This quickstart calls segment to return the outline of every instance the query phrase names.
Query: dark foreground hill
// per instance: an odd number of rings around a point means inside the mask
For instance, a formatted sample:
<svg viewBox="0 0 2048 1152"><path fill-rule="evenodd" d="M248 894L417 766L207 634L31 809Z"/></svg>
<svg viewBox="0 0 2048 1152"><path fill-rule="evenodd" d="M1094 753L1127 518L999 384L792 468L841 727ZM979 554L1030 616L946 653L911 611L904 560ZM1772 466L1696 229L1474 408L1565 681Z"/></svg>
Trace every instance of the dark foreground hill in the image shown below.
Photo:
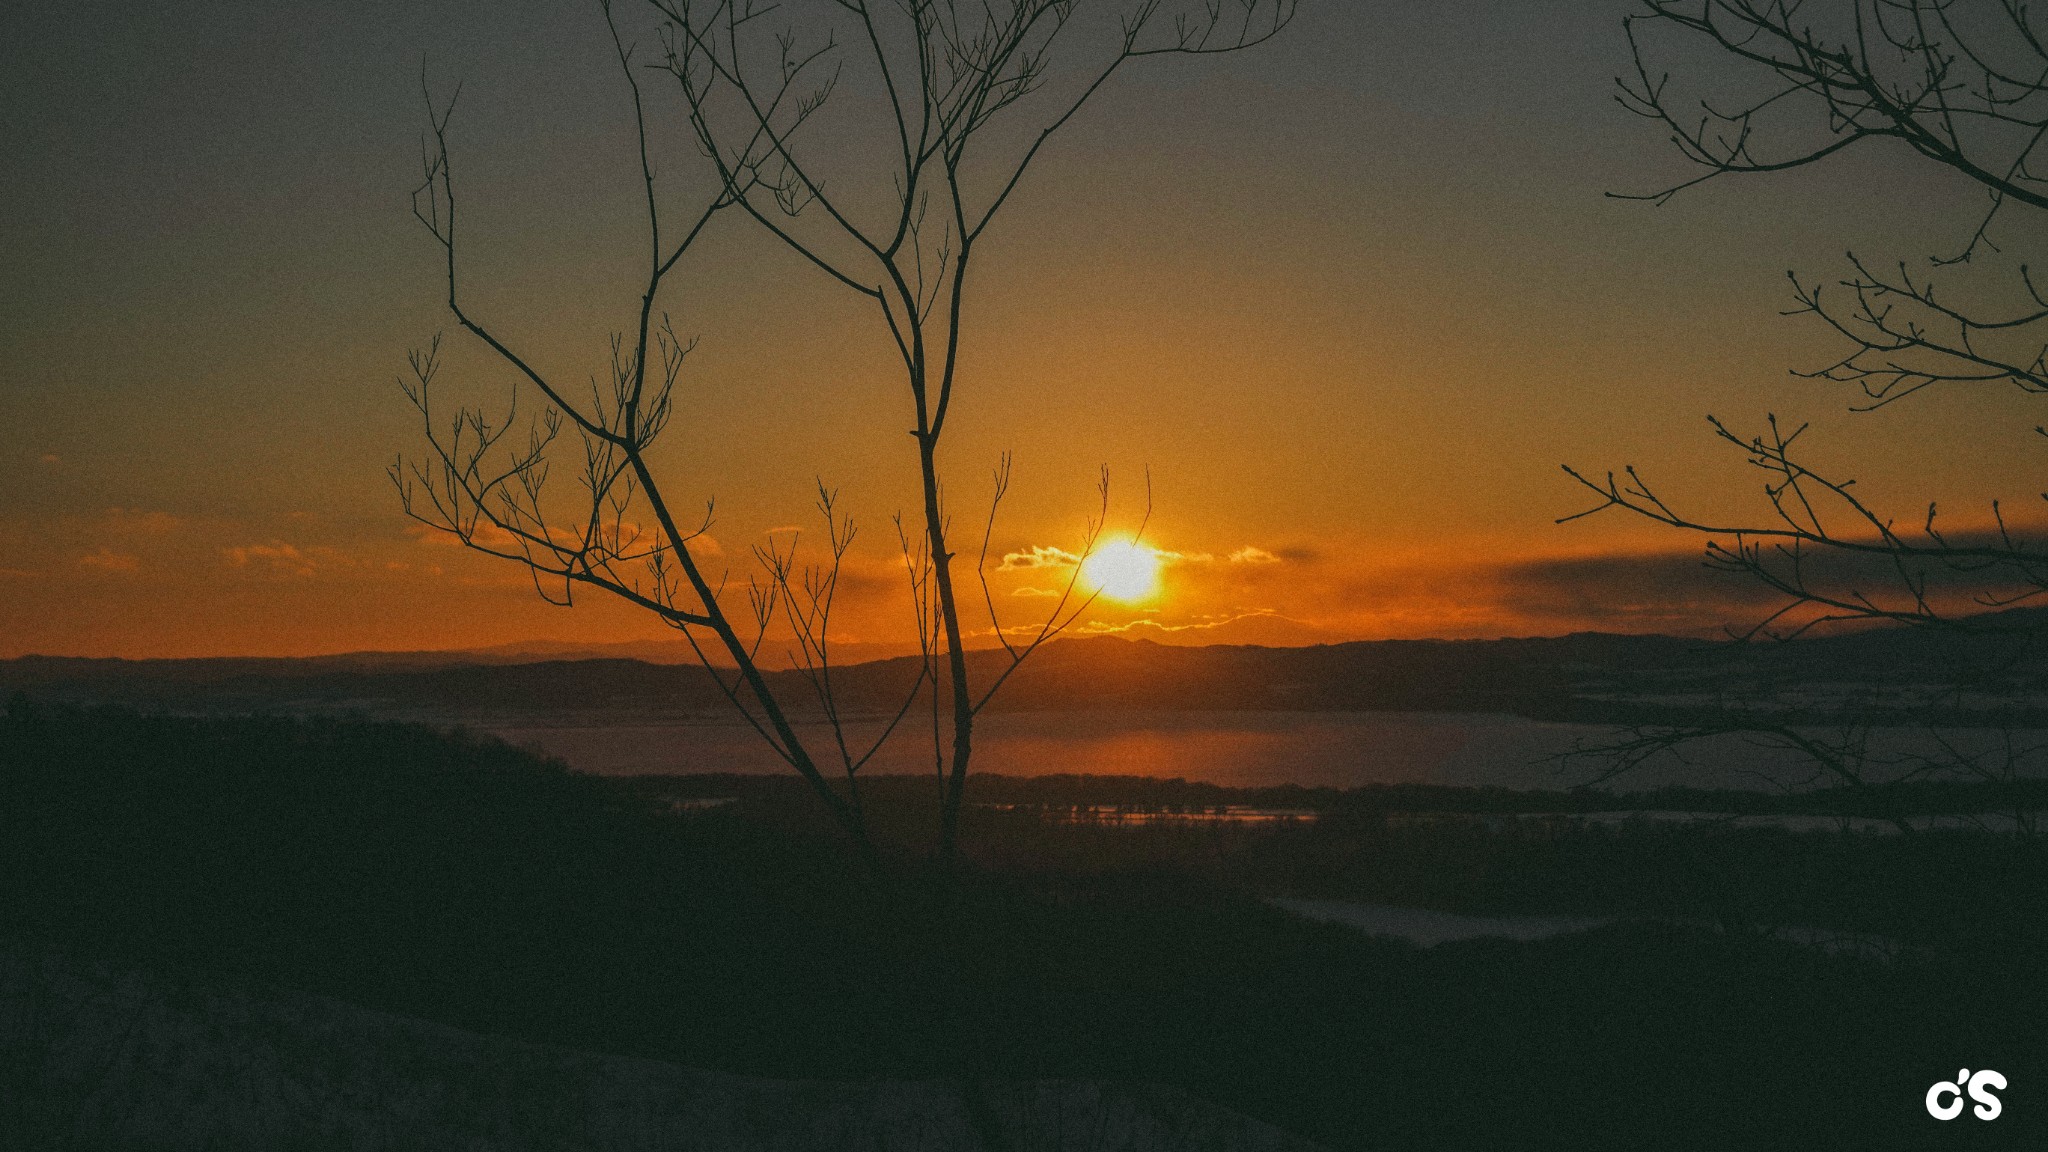
<svg viewBox="0 0 2048 1152"><path fill-rule="evenodd" d="M746 1147L844 1123L853 1137L923 1114L931 1147L1034 1147L1017 1127L1095 1118L1054 1147L1123 1148L1119 1132L1174 1130L1194 1097L1338 1149L1459 1149L2006 1147L2040 1142L2045 1104L2041 840L1962 832L1891 837L1480 819L1415 823L1368 811L1297 826L1064 826L1021 811L974 807L964 829L971 860L955 871L926 867L912 846L871 872L840 848L810 797L765 789L711 809L656 805L628 783L580 777L512 748L414 727L331 720L181 718L11 705L0 727L0 921L27 973L1 982L0 1147L443 1148L549 1139L567 1149L700 1123L698 1148ZM1610 918L1608 926L1538 941L1470 940L1424 948L1296 918L1263 901L1272 895ZM1997 1069L2010 1080L2003 1119L1938 1126L1921 1107L1927 1085L1961 1067ZM1755 929L1776 921L1880 932L1914 945L1911 960L1884 963L1797 946ZM887 812L879 789L871 815L893 829L928 827L928 791ZM221 1118L217 1141L168 1135L183 1114ZM1160 1097L1113 1085L1171 1084ZM57 1035L78 1039L53 1068Z"/></svg>
<svg viewBox="0 0 2048 1152"><path fill-rule="evenodd" d="M0 1059L8 1101L0 1141L17 1148L146 1148L159 1152L227 1152L333 1148L359 1152L435 1148L484 1152L716 1150L723 1152L910 1152L991 1147L1026 1152L1314 1152L1307 1141L1167 1086L1078 1080L770 1080L485 1035L283 989L155 973L19 940L0 942L0 1021Z"/></svg>

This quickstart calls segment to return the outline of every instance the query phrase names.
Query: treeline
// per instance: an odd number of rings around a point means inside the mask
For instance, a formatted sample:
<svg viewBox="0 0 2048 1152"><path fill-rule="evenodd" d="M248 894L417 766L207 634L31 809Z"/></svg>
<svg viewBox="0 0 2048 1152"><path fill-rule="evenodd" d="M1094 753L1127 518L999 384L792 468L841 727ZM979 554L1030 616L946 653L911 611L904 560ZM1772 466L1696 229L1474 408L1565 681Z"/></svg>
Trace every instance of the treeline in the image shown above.
<svg viewBox="0 0 2048 1152"><path fill-rule="evenodd" d="M315 986L397 1009L455 1013L485 1027L532 1007L518 988L615 951L619 923L641 914L679 865L672 831L617 789L491 739L404 725L330 720L188 718L35 704L15 699L0 722L0 920L20 932L147 958L150 962L230 968Z"/></svg>

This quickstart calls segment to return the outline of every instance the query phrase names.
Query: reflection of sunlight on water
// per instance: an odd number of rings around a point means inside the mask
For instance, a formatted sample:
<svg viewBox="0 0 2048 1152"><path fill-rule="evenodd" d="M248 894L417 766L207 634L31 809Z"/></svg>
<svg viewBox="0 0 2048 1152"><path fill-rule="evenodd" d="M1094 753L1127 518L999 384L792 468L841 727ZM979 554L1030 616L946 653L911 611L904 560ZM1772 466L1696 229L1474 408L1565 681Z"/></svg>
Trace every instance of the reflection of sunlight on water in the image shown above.
<svg viewBox="0 0 2048 1152"><path fill-rule="evenodd" d="M978 720L973 768L980 772L1025 777L1059 774L1140 775L1248 787L1284 784L1343 788L1375 783L1420 783L1517 788L1569 788L1592 777L1598 765L1550 761L1580 740L1612 739L1613 730L1491 714L1279 712L992 712ZM789 770L744 724L655 718L627 720L599 715L548 720L501 717L469 721L518 745L533 745L581 770L598 774L783 773ZM1737 736L1711 738L1688 749L1685 761L1666 756L1612 783L1616 791L1682 785L1711 788L1810 787L1820 783L1810 762L1784 750L1761 749ZM931 733L904 729L865 767L866 774L932 772ZM1872 752L1898 758L1926 738L1883 729L1873 735ZM812 724L797 726L815 753L834 747L828 727ZM849 743L861 748L881 730L881 722L855 722ZM2040 756L2022 774L2048 774Z"/></svg>
<svg viewBox="0 0 2048 1152"><path fill-rule="evenodd" d="M1099 774L1167 777L1188 775L1190 769L1239 775L1283 749L1275 745L1301 744L1301 734L1207 728L1196 732L1149 729L1081 734L1016 734L991 745L983 763L990 771L1032 774L1031 765L1041 765L1035 770ZM999 759L1008 767L994 767L987 762Z"/></svg>
<svg viewBox="0 0 2048 1152"><path fill-rule="evenodd" d="M1235 786L1282 784L1343 787L1365 783L1432 781L1488 725L1538 726L1510 718L1388 713L1216 712L1159 713L1102 711L1079 713L990 713L976 724L975 770L1013 776L1080 774L1179 777ZM480 725L515 744L536 746L581 770L602 774L728 772L755 774L789 771L748 727L732 723L613 722L593 717L594 722L536 723L505 719ZM904 730L867 764L865 773L928 773L933 769L930 732ZM798 725L804 740L818 750L834 747L829 730L820 725ZM855 723L849 743L862 747L874 735Z"/></svg>

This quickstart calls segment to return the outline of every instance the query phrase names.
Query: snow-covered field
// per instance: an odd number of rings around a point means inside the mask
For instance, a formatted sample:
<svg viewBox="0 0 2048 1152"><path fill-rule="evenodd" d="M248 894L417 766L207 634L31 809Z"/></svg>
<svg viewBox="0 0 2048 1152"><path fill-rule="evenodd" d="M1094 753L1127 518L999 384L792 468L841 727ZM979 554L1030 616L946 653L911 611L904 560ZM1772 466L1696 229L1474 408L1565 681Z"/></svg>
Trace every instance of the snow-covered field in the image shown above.
<svg viewBox="0 0 2048 1152"><path fill-rule="evenodd" d="M487 1036L291 992L198 983L89 962L42 946L0 941L0 1147L26 1149L99 1148L272 1152L279 1149L647 1150L931 1150L993 1147L1050 1152L1242 1149L1287 1152L1314 1147L1276 1129L1170 1088L1085 1081L881 1081L854 1083L754 1079Z"/></svg>

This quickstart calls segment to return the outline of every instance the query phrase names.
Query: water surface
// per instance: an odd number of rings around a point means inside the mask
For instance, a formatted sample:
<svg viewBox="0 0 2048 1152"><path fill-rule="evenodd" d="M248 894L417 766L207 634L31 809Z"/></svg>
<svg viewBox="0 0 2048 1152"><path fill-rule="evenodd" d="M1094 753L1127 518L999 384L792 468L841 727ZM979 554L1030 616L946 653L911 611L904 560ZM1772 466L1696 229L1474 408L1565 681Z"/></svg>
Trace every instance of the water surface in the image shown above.
<svg viewBox="0 0 2048 1152"><path fill-rule="evenodd" d="M1493 714L1394 712L1196 712L1091 711L987 713L977 725L976 769L1020 777L1065 773L1180 777L1234 786L1300 785L1346 787L1376 782L1561 789L1590 781L1605 762L1596 759L1554 760L1576 745L1612 741L1615 730ZM726 772L756 774L789 770L744 723L710 720L544 722L512 719L480 725L515 744L534 746L584 771L602 774ZM1621 789L1683 785L1718 788L1779 788L1826 784L1805 757L1739 736L1724 736L1690 744L1683 757L1666 754L1612 784ZM929 718L921 729L907 725L867 764L869 773L929 772L934 766ZM1933 748L1923 734L1896 730L1873 737L1873 752L1892 759ZM799 729L816 757L836 767L837 748L826 726L814 724ZM855 756L864 753L881 726L868 722L851 732ZM2020 766L2024 775L2048 775L2048 754L2035 753ZM1993 746L2000 736L1981 732L1959 744Z"/></svg>

